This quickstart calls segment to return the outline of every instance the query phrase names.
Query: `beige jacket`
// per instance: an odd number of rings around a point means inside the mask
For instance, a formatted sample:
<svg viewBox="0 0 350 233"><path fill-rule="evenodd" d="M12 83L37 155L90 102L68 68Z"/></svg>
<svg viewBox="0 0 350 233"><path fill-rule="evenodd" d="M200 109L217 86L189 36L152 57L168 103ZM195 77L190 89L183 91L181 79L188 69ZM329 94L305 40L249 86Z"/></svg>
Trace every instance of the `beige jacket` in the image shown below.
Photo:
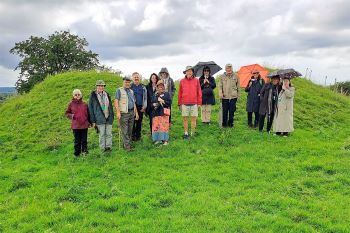
<svg viewBox="0 0 350 233"><path fill-rule="evenodd" d="M290 87L290 88L286 90L282 90L279 95L278 103L273 123L273 131L276 132L292 132L294 131L293 122L293 103L295 91L295 87Z"/></svg>
<svg viewBox="0 0 350 233"><path fill-rule="evenodd" d="M220 76L218 82L219 96L223 96L223 99L232 99L237 98L237 100L240 96L240 81L238 76L234 73L230 74L232 75L227 75L226 72Z"/></svg>

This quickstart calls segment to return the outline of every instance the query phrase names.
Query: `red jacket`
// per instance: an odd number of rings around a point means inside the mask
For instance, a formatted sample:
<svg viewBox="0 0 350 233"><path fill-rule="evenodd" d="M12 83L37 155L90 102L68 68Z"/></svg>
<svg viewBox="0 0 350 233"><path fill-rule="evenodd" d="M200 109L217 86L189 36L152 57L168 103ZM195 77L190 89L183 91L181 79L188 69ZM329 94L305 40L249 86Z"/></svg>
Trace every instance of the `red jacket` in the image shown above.
<svg viewBox="0 0 350 233"><path fill-rule="evenodd" d="M193 77L194 78L189 79L185 77L180 82L178 97L178 105L189 104L194 104L201 105L202 101L202 93L199 80L197 78Z"/></svg>
<svg viewBox="0 0 350 233"><path fill-rule="evenodd" d="M67 109L65 113L66 117L67 117L72 120L71 127L73 129L85 129L89 127L89 122L88 105L84 102L81 100L75 100L73 99L69 104Z"/></svg>

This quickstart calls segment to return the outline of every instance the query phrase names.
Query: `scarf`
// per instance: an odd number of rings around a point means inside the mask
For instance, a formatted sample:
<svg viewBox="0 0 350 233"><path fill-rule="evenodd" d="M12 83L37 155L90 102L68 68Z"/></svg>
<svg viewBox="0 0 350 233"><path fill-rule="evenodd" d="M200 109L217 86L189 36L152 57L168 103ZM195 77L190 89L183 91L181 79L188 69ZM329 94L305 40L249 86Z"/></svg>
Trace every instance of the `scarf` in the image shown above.
<svg viewBox="0 0 350 233"><path fill-rule="evenodd" d="M100 104L102 110L104 114L106 119L109 117L109 101L107 93L104 90L102 93L98 93L96 92L97 97Z"/></svg>

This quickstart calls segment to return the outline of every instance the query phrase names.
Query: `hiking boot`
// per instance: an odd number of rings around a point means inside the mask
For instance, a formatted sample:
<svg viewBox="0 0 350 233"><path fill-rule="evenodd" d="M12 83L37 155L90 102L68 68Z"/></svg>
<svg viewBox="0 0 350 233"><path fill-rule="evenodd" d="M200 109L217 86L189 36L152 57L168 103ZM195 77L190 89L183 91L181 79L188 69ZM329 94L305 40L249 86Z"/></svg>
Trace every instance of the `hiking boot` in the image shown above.
<svg viewBox="0 0 350 233"><path fill-rule="evenodd" d="M189 139L189 135L188 134L184 134L183 137L184 140L188 140Z"/></svg>

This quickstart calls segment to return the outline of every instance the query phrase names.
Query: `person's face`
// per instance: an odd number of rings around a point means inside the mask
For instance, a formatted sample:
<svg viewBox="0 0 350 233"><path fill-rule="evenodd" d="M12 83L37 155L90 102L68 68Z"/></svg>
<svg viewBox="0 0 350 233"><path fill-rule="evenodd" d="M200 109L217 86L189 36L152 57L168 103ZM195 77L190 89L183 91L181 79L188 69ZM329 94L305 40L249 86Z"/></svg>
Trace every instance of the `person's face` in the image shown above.
<svg viewBox="0 0 350 233"><path fill-rule="evenodd" d="M124 84L123 82L124 86L124 88L128 88L126 89L130 88L131 84L132 83L128 80L124 80Z"/></svg>
<svg viewBox="0 0 350 233"><path fill-rule="evenodd" d="M75 94L74 94L73 98L77 100L80 100L81 98L81 94L77 94L79 93Z"/></svg>
<svg viewBox="0 0 350 233"><path fill-rule="evenodd" d="M193 72L192 69L190 69L186 71L186 76L188 77L192 77L193 76Z"/></svg>
<svg viewBox="0 0 350 233"><path fill-rule="evenodd" d="M152 83L156 83L157 81L157 77L154 75L152 75L151 79Z"/></svg>
<svg viewBox="0 0 350 233"><path fill-rule="evenodd" d="M227 66L226 68L225 66L225 70L227 74L232 74L232 67L231 66Z"/></svg>
<svg viewBox="0 0 350 233"><path fill-rule="evenodd" d="M274 85L278 85L279 83L279 79L272 79L272 84Z"/></svg>
<svg viewBox="0 0 350 233"><path fill-rule="evenodd" d="M284 79L283 82L286 87L289 87L290 83L290 80L288 79Z"/></svg>
<svg viewBox="0 0 350 233"><path fill-rule="evenodd" d="M98 93L100 93L104 91L105 87L104 85L100 85L96 86L96 89Z"/></svg>
<svg viewBox="0 0 350 233"><path fill-rule="evenodd" d="M259 72L254 72L253 75L256 80L259 76Z"/></svg>
<svg viewBox="0 0 350 233"><path fill-rule="evenodd" d="M139 84L140 80L139 74L138 76L137 74L133 76L133 81L135 84Z"/></svg>
<svg viewBox="0 0 350 233"><path fill-rule="evenodd" d="M164 91L164 85L158 85L157 88L159 93L163 93Z"/></svg>
<svg viewBox="0 0 350 233"><path fill-rule="evenodd" d="M161 74L160 72L160 76L162 79L166 79L167 77L167 73L163 72Z"/></svg>
<svg viewBox="0 0 350 233"><path fill-rule="evenodd" d="M210 71L206 69L207 70L202 71L204 72L204 76L209 76L210 72Z"/></svg>

